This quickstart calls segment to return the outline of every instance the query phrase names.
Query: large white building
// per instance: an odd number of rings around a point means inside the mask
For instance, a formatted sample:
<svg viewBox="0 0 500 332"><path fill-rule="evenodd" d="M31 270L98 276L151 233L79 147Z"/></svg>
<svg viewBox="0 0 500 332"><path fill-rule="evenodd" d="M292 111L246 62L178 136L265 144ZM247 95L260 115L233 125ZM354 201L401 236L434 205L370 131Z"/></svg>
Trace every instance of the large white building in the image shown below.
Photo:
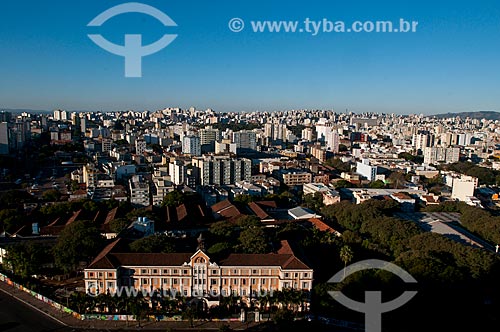
<svg viewBox="0 0 500 332"><path fill-rule="evenodd" d="M369 160L364 158L361 162L357 162L356 171L356 173L366 178L370 181L375 181L376 179L377 170L377 166L371 166Z"/></svg>
<svg viewBox="0 0 500 332"><path fill-rule="evenodd" d="M314 133L313 128L307 127L303 129L301 135L303 140L310 142L313 141Z"/></svg>
<svg viewBox="0 0 500 332"><path fill-rule="evenodd" d="M232 143L228 140L224 140L220 141L216 141L215 144L215 154L225 154L229 153L236 154L237 150L237 145L234 143Z"/></svg>
<svg viewBox="0 0 500 332"><path fill-rule="evenodd" d="M325 141L327 149L328 149L334 153L338 153L339 149L340 139L338 131L335 129L333 129L326 132L326 136Z"/></svg>
<svg viewBox="0 0 500 332"><path fill-rule="evenodd" d="M176 185L180 185L185 183L185 182L187 171L186 167L182 161L178 160L174 160L169 163L169 174L172 182Z"/></svg>
<svg viewBox="0 0 500 332"><path fill-rule="evenodd" d="M435 136L432 134L428 132L419 132L421 133L414 134L412 140L412 144L415 148L417 150L424 150L424 148L429 147L433 147L435 144Z"/></svg>
<svg viewBox="0 0 500 332"><path fill-rule="evenodd" d="M451 199L457 199L461 201L466 201L470 200L470 197L474 196L474 192L477 187L478 179L474 177L461 175L461 177L453 178L452 190L452 194Z"/></svg>

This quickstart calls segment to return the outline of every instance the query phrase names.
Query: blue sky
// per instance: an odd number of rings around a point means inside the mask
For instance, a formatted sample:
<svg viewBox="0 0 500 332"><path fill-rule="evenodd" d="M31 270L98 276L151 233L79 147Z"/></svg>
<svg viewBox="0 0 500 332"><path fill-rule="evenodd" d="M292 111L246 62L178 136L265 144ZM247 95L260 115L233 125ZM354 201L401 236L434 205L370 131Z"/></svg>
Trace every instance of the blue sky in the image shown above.
<svg viewBox="0 0 500 332"><path fill-rule="evenodd" d="M199 1L145 0L140 2L154 6L167 14L177 23L179 27L165 27L154 18L141 14L124 14L111 19L100 27L87 27L88 23L105 9L128 1L106 0L5 0L0 6L0 108L14 108L88 110L158 109L169 106L211 108L220 111L236 111L333 108L339 111L434 114L446 112L480 110L500 110L500 2L494 0L462 1L419 1L351 0L298 1L266 0ZM332 21L396 20L403 19L419 21L418 33L398 34L355 33L321 35L274 33L253 33L248 25L251 20L303 20L308 17L313 20L328 19ZM174 42L159 53L143 58L143 78L124 78L124 59L101 49L86 36L90 33L97 33L117 44L123 44L124 34L143 34L143 44L152 43L167 33L179 34ZM247 22L247 28L238 34L228 30L228 20L238 16Z"/></svg>

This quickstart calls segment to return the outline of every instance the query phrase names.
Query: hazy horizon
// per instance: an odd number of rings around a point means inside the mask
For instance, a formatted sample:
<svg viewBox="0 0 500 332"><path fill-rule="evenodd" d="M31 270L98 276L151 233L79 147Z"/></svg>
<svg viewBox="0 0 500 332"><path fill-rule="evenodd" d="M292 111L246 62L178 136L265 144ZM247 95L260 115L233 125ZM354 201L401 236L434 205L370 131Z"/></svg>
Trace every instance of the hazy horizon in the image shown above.
<svg viewBox="0 0 500 332"><path fill-rule="evenodd" d="M438 2L427 0L409 3L393 0L347 2L343 1L312 1L305 3L291 3L283 1L237 1L221 0L217 2L195 1L147 0L141 1L168 15L178 26L163 26L156 18L140 13L126 13L114 17L100 26L88 26L89 22L111 7L128 2L121 0L99 1L95 0L51 1L20 0L3 4L0 25L0 76L0 100L6 107L16 109L84 109L110 111L118 109L160 109L165 105L196 105L199 109L212 108L219 112L298 109L335 109L341 111L411 114L437 114L461 112L469 110L500 110L500 96L496 88L500 85L500 20L500 3L485 0L460 2L444 0ZM363 21L418 22L418 29L411 33L329 33L323 28L318 34L259 31L252 30L254 21L303 22L309 19L319 23L323 20L348 22ZM109 53L89 39L88 34L97 34L117 45L124 45L125 34L141 34L146 46L167 34L176 34L177 38L162 51L142 58L142 78L128 78L124 77L124 57ZM246 25L243 31L234 33L228 23L240 17Z"/></svg>

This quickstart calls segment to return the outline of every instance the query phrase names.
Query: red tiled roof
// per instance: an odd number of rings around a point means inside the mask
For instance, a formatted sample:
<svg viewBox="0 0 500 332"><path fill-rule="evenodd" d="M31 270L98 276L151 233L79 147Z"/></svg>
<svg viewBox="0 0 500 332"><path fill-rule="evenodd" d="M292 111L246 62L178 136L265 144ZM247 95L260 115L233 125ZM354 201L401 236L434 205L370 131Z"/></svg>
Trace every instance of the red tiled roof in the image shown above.
<svg viewBox="0 0 500 332"><path fill-rule="evenodd" d="M227 258L222 260L219 265L224 266L280 266L287 269L309 269L309 267L303 263L292 254L230 254Z"/></svg>
<svg viewBox="0 0 500 332"><path fill-rule="evenodd" d="M233 205L227 198L226 200L219 202L211 206L212 211L216 213L221 210L225 209Z"/></svg>
<svg viewBox="0 0 500 332"><path fill-rule="evenodd" d="M120 242L120 239L117 239L105 247L93 261L89 264L88 268L99 269L113 269L119 266L116 261L111 258L109 254L114 247Z"/></svg>
<svg viewBox="0 0 500 332"><path fill-rule="evenodd" d="M265 219L269 218L269 215L257 204L253 202L249 202L248 206L257 217L261 219Z"/></svg>
<svg viewBox="0 0 500 332"><path fill-rule="evenodd" d="M57 218L51 223L46 227L49 227L57 225L60 220L59 216L58 218Z"/></svg>
<svg viewBox="0 0 500 332"><path fill-rule="evenodd" d="M181 266L185 263L189 263L193 253L111 253L112 250L120 240L116 240L105 248L92 262L88 267L90 269L114 269L120 266ZM220 266L280 266L284 269L311 269L292 254L230 254L228 257L220 261Z"/></svg>
<svg viewBox="0 0 500 332"><path fill-rule="evenodd" d="M316 218L312 218L308 220L308 221L312 223L318 230L323 231L334 232L334 229L322 221Z"/></svg>
<svg viewBox="0 0 500 332"><path fill-rule="evenodd" d="M113 220L115 219L118 209L118 207L115 207L115 208L108 212L108 213L105 220L104 224L108 224Z"/></svg>
<svg viewBox="0 0 500 332"><path fill-rule="evenodd" d="M190 257L194 254L190 253L114 253L110 255L117 261L119 265L124 266L180 266L184 263L190 261Z"/></svg>
<svg viewBox="0 0 500 332"><path fill-rule="evenodd" d="M278 254L293 254L293 251L289 244L287 240L282 240L281 242L281 246L279 250L278 249Z"/></svg>
<svg viewBox="0 0 500 332"><path fill-rule="evenodd" d="M182 221L184 219L188 216L188 212L185 204L180 204L182 205L177 206L176 210L177 214L177 219L178 221Z"/></svg>
<svg viewBox="0 0 500 332"><path fill-rule="evenodd" d="M277 208L277 204L276 201L270 200L272 201L256 201L255 203L264 208Z"/></svg>
<svg viewBox="0 0 500 332"><path fill-rule="evenodd" d="M40 230L40 235L58 235L64 230L65 226L66 225L60 225L50 226L42 227Z"/></svg>
<svg viewBox="0 0 500 332"><path fill-rule="evenodd" d="M223 217L228 218L232 218L241 215L241 212L228 200L224 200L212 206L211 208L213 212Z"/></svg>
<svg viewBox="0 0 500 332"><path fill-rule="evenodd" d="M219 212L220 215L226 218L232 218L237 217L241 215L241 212L234 206L232 206L229 208Z"/></svg>
<svg viewBox="0 0 500 332"><path fill-rule="evenodd" d="M306 265L296 257L292 255L282 267L282 268L287 269L308 269L310 268Z"/></svg>
<svg viewBox="0 0 500 332"><path fill-rule="evenodd" d="M81 209L77 211L73 213L73 214L68 220L65 225L68 225L72 223L77 220L77 219L82 211Z"/></svg>

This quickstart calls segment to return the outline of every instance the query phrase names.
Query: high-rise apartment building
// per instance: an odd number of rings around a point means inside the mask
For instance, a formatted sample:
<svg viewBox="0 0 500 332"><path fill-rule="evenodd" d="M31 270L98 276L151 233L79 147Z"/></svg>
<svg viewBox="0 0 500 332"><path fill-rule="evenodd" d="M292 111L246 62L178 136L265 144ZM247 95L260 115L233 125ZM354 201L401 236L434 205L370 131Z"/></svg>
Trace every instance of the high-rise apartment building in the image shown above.
<svg viewBox="0 0 500 332"><path fill-rule="evenodd" d="M182 151L184 154L188 154L194 156L200 156L201 154L201 146L200 137L194 136L184 136L182 142Z"/></svg>
<svg viewBox="0 0 500 332"><path fill-rule="evenodd" d="M245 131L234 132L232 136L233 138L233 143L235 143L238 150L239 149L256 150L257 148L257 142L256 133L252 131L247 131L243 130Z"/></svg>
<svg viewBox="0 0 500 332"><path fill-rule="evenodd" d="M238 181L247 180L251 179L251 160L243 158L232 158L229 156L202 156L204 157L193 158L192 163L195 169L201 185L226 185L233 184Z"/></svg>

